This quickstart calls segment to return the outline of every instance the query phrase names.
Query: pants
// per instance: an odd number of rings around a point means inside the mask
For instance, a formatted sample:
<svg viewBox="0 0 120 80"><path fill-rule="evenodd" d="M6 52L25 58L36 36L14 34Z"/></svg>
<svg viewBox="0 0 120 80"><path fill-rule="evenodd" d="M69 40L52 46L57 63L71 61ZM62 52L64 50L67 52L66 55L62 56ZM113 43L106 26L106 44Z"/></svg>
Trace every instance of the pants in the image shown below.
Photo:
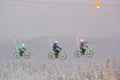
<svg viewBox="0 0 120 80"><path fill-rule="evenodd" d="M20 55L21 57L23 55L24 51L19 49Z"/></svg>
<svg viewBox="0 0 120 80"><path fill-rule="evenodd" d="M79 48L81 49L81 53L84 55L86 50L83 48Z"/></svg>
<svg viewBox="0 0 120 80"><path fill-rule="evenodd" d="M55 50L55 54L56 58L58 58L59 52L59 50Z"/></svg>

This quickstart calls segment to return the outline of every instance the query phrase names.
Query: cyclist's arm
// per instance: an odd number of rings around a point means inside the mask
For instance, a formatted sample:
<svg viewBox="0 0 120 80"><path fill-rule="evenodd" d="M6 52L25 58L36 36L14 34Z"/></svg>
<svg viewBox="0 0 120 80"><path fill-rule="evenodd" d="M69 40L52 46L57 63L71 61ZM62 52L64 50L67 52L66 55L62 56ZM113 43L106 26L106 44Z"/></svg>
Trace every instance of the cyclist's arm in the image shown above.
<svg viewBox="0 0 120 80"><path fill-rule="evenodd" d="M84 47L88 47L88 46L84 44L89 43L87 41L83 43Z"/></svg>
<svg viewBox="0 0 120 80"><path fill-rule="evenodd" d="M86 45L84 45L84 47L89 47Z"/></svg>
<svg viewBox="0 0 120 80"><path fill-rule="evenodd" d="M57 48L61 50L63 49L58 46L57 47Z"/></svg>
<svg viewBox="0 0 120 80"><path fill-rule="evenodd" d="M84 44L88 43L88 41L87 41L82 44Z"/></svg>
<svg viewBox="0 0 120 80"><path fill-rule="evenodd" d="M25 50L26 50L26 48L22 48Z"/></svg>

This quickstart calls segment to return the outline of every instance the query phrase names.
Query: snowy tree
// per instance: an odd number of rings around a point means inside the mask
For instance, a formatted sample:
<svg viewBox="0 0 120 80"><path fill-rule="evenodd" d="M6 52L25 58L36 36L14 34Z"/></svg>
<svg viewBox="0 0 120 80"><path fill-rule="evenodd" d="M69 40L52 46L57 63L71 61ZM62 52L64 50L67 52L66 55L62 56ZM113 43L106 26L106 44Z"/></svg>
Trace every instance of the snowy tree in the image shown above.
<svg viewBox="0 0 120 80"><path fill-rule="evenodd" d="M104 76L104 80L115 80L114 73L114 69L113 60L112 59L108 59L106 62L105 67L106 68L105 71Z"/></svg>

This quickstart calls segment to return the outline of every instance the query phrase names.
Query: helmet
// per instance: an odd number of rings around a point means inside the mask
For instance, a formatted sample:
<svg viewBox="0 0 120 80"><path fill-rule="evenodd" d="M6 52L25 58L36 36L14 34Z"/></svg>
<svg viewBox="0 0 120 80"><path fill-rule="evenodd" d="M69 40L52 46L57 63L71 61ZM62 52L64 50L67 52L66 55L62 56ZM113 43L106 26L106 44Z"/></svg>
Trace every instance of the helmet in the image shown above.
<svg viewBox="0 0 120 80"><path fill-rule="evenodd" d="M84 39L80 39L80 42L84 42Z"/></svg>
<svg viewBox="0 0 120 80"><path fill-rule="evenodd" d="M19 48L21 49L25 47L24 43L23 45L22 43Z"/></svg>
<svg viewBox="0 0 120 80"><path fill-rule="evenodd" d="M58 43L58 41L53 42L56 43Z"/></svg>

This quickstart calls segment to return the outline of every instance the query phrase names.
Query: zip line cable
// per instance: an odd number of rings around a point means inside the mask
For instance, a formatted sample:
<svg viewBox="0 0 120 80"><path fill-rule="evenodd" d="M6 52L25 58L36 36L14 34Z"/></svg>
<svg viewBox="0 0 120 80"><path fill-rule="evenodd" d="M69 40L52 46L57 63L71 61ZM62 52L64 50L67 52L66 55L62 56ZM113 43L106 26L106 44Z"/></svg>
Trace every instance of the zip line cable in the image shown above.
<svg viewBox="0 0 120 80"><path fill-rule="evenodd" d="M17 42L15 37L13 38L14 40L14 42L16 50L18 51Z"/></svg>

